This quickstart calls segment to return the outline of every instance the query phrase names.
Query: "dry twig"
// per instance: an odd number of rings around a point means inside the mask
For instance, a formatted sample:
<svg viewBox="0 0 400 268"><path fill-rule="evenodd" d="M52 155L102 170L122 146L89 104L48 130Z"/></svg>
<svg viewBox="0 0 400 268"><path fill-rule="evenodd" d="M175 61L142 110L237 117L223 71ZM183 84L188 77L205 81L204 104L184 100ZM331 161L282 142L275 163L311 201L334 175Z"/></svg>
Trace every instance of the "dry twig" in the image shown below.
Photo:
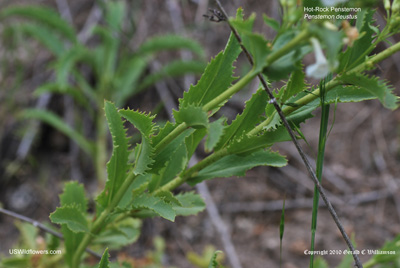
<svg viewBox="0 0 400 268"><path fill-rule="evenodd" d="M221 209L228 212L233 213L254 212L278 211L282 210L282 206L283 200L272 200L274 201L260 202L234 202L228 203L221 205ZM361 204L372 202L379 200L386 199L392 195L391 191L386 188L385 189L363 193L357 194L350 194L338 197L343 202L351 206L357 206ZM292 209L307 209L312 208L313 204L313 198L299 198L290 200L286 199L285 202L285 210ZM319 206L322 207L326 207L326 204L320 201Z"/></svg>
<svg viewBox="0 0 400 268"><path fill-rule="evenodd" d="M0 208L0 213L10 216L14 218L22 221L27 222L40 229L57 237L61 239L64 239L61 233L56 232L53 230L47 227L41 223L30 218L19 214L8 210L6 209ZM101 260L101 255L93 251L88 248L86 248L86 252L87 252L96 257Z"/></svg>

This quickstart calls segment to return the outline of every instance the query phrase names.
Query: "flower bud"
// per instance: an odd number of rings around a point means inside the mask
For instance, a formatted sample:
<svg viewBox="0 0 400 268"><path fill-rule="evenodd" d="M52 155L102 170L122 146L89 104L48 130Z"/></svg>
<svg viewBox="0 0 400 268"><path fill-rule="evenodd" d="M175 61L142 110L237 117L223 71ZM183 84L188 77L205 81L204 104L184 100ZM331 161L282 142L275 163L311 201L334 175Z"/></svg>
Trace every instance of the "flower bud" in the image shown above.
<svg viewBox="0 0 400 268"><path fill-rule="evenodd" d="M358 28L350 26L349 22L347 21L343 21L342 23L342 27L346 35L345 42L343 42L347 44L351 47L358 38L359 36Z"/></svg>
<svg viewBox="0 0 400 268"><path fill-rule="evenodd" d="M400 9L400 0L394 0L392 4L392 14L394 14L399 13Z"/></svg>
<svg viewBox="0 0 400 268"><path fill-rule="evenodd" d="M384 6L385 10L389 11L391 6L390 1L391 0L384 0Z"/></svg>

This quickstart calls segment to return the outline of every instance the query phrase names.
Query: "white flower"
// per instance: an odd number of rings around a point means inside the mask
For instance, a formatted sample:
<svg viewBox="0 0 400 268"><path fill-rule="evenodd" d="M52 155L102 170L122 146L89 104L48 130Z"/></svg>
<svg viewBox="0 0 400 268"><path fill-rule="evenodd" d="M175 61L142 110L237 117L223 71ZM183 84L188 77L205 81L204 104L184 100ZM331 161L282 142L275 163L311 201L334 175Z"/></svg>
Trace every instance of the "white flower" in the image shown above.
<svg viewBox="0 0 400 268"><path fill-rule="evenodd" d="M328 6L334 6L340 3L343 3L349 1L347 0L322 0L323 5Z"/></svg>
<svg viewBox="0 0 400 268"><path fill-rule="evenodd" d="M318 79L322 79L326 77L330 71L330 68L328 62L323 53L321 46L317 38L311 38L311 40L314 50L316 62L306 68L306 75L313 78Z"/></svg>

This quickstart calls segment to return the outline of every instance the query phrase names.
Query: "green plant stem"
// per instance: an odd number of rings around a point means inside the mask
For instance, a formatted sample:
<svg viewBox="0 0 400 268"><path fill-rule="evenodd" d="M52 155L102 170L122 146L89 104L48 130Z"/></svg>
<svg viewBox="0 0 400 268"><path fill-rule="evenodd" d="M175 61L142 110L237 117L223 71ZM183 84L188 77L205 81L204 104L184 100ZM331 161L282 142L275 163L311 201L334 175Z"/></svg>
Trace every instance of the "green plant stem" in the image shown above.
<svg viewBox="0 0 400 268"><path fill-rule="evenodd" d="M154 192L156 194L162 191L170 191L185 183L194 174L209 165L229 154L225 148L212 154L189 169L182 174ZM242 88L258 74L251 71L233 86L218 97L204 106L204 110L208 111L216 108L219 104L227 99ZM354 68L347 73L349 74L358 73L370 68L375 64L389 57L400 49L400 43L399 43L372 57L367 61ZM270 64L281 57L285 55L285 53L307 37L308 32L305 30L276 53L271 55L267 60ZM283 109L283 113L287 115L316 99L320 94L320 89L318 88L311 93L298 100L295 107L289 106ZM175 130L163 140L157 146L158 149L161 143L166 144L170 142L186 128ZM272 121L273 116L272 116L248 133L248 135L253 135L259 132ZM326 92L343 83L339 76L326 84L325 87ZM175 131L176 133L172 134Z"/></svg>
<svg viewBox="0 0 400 268"><path fill-rule="evenodd" d="M101 214L92 225L90 232L86 234L76 251L73 258L73 267L79 267L80 259L85 249L90 243L94 235L98 233L102 228L109 215L119 202L126 190L136 177L131 173L128 177L107 208ZM167 184L155 191L154 194L164 191L172 190L187 181L191 176L205 167L229 154L226 149L224 149L214 153L183 173L182 175L177 177ZM205 105L203 110L208 111L215 108L245 86L258 74L255 72L251 71L234 85L218 97ZM400 50L400 43L396 44L349 71L347 74L358 73L372 67L377 63L389 57ZM302 41L307 37L307 31L303 31L294 39L287 44L281 49L267 58L267 65L271 64L284 55L297 44ZM183 123L177 126L169 135L158 143L155 147L158 152L166 145L186 129L187 125ZM283 110L284 114L289 114L304 105L316 99L319 95L319 88L312 93L306 96L297 101L298 107L287 107ZM342 84L338 77L326 84L327 91L341 84ZM263 126L259 128L252 129L251 133L255 134L262 130Z"/></svg>
<svg viewBox="0 0 400 268"><path fill-rule="evenodd" d="M210 111L216 108L225 101L227 100L236 93L242 89L248 84L256 77L258 73L252 70L249 72L236 83L217 97L203 106L203 110L206 112Z"/></svg>
<svg viewBox="0 0 400 268"><path fill-rule="evenodd" d="M161 192L166 191L170 191L176 188L181 185L185 182L192 177L193 174L195 174L204 168L220 159L229 154L227 149L225 148L224 148L212 154L196 164L192 167L181 174L154 192L154 196Z"/></svg>
<svg viewBox="0 0 400 268"><path fill-rule="evenodd" d="M188 128L187 124L183 122L184 123L181 123L163 139L157 144L154 147L155 153L159 153L163 148L178 136L185 130Z"/></svg>
<svg viewBox="0 0 400 268"><path fill-rule="evenodd" d="M124 195L126 191L132 183L137 176L131 171L124 181L120 188L106 208L94 222L90 229L91 230L87 233L85 235L74 254L72 262L74 268L80 266L80 260L82 255L86 248L91 242L95 235L99 233L104 226L106 221L113 210L118 204Z"/></svg>
<svg viewBox="0 0 400 268"><path fill-rule="evenodd" d="M380 62L389 57L400 50L400 43L398 43L373 56L369 59L363 63L345 73L349 75L359 73L372 68L376 64ZM301 98L295 102L296 105L284 107L282 110L285 116L289 115L293 112L314 100L320 96L320 89L318 88L311 93ZM262 131L264 127L268 126L274 117L275 113L268 118L248 133L248 135L254 135ZM331 90L337 86L346 84L340 80L340 75L339 75L326 84L326 91Z"/></svg>
<svg viewBox="0 0 400 268"><path fill-rule="evenodd" d="M217 97L203 106L203 111L207 112L216 108L227 100L233 95L242 89L251 82L253 78L258 74L253 71L251 71L248 73L237 82ZM155 154L159 152L168 144L178 136L185 130L188 128L187 123L181 123L163 139L159 143L154 146L155 150Z"/></svg>
<svg viewBox="0 0 400 268"><path fill-rule="evenodd" d="M203 111L208 112L218 107L222 103L227 100L236 93L253 80L260 73L251 70L236 83L217 97L203 106ZM303 30L302 32L280 49L267 57L266 62L266 67L270 65L277 60L285 55L293 48L300 43L305 41L308 37L308 30ZM155 146L155 152L158 152L187 128L187 124L182 123L176 127L176 128L157 144Z"/></svg>
<svg viewBox="0 0 400 268"><path fill-rule="evenodd" d="M242 89L254 79L259 74L253 70L251 70L236 83L217 97L203 106L203 111L208 112L218 107L222 103L227 100L236 93ZM308 34L308 30L303 30L302 32L280 49L269 56L266 61L268 66L277 60L285 55L294 47L305 40L307 40ZM187 128L187 124L182 123L176 127L176 128L157 144L155 146L155 152L158 152Z"/></svg>
<svg viewBox="0 0 400 268"><path fill-rule="evenodd" d="M320 82L320 86L321 92L320 101L322 109L320 124L320 129L319 138L317 159L316 168L316 176L321 184L322 178L322 173L324 160L325 148L327 137L328 122L329 116L330 104L325 103L326 91L325 87L325 83L326 79ZM311 252L313 252L315 248L315 237L317 226L317 219L319 203L319 193L317 188L315 185L314 189L313 206L312 213L311 236ZM314 268L314 256L312 253L310 256L310 268Z"/></svg>
<svg viewBox="0 0 400 268"><path fill-rule="evenodd" d="M109 215L118 203L135 177L132 172L130 173L117 193L105 210L100 215L93 224L89 233L85 235L76 252L74 255L73 260L74 267L79 267L79 262L84 250L90 243L94 234L96 234L100 231ZM185 182L193 173L216 161L227 154L226 150L220 150L219 152L214 154L200 162L170 182L153 193L156 194L162 191L166 191L174 189ZM208 103L202 108L206 111L211 110L215 108L249 83L258 74L251 71L231 87L215 99ZM181 123L162 140L157 144L155 146L155 153L159 152L169 143L185 130L188 128L187 123ZM99 158L96 162L101 162ZM99 167L104 167L104 163L103 166L96 166Z"/></svg>
<svg viewBox="0 0 400 268"><path fill-rule="evenodd" d="M301 43L306 42L311 37L307 29L304 29L294 38L286 44L281 48L275 52L270 54L267 58L266 61L266 67L270 66L273 63L280 58L284 56L289 52L295 47Z"/></svg>
<svg viewBox="0 0 400 268"><path fill-rule="evenodd" d="M162 191L170 191L181 185L189 179L194 173L199 171L205 167L227 155L228 154L226 150L221 150L214 153L185 172L154 192L156 194ZM216 108L219 104L227 99L232 95L237 92L253 79L258 74L251 71L250 72L229 89L215 99L204 106L204 110L208 111ZM372 57L367 61L354 68L347 73L349 74L358 73L370 68L375 64L387 58L399 50L400 50L400 43L399 43ZM267 60L270 64L281 57L285 55L285 53L307 37L308 31L304 30L294 39L277 52L271 55ZM287 115L316 99L320 94L320 90L319 88L297 101L295 107L289 106L283 109L283 113ZM183 131L186 127L182 127L178 126L177 128L156 146L157 149L161 147L160 144L167 144ZM258 133L272 121L273 117L272 116L248 133L248 135L253 135ZM337 86L344 83L337 77L334 79L327 83L325 87L327 92Z"/></svg>

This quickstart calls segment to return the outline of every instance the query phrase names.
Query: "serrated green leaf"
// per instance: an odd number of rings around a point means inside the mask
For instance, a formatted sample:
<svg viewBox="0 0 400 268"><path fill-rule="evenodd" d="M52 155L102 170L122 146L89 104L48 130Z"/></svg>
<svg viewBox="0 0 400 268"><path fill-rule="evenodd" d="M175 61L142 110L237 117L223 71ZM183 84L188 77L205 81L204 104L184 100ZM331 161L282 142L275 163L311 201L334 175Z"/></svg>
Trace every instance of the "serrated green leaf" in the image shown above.
<svg viewBox="0 0 400 268"><path fill-rule="evenodd" d="M291 140L290 136L285 128L282 126L272 130L268 131L264 131L264 132L256 136L249 136L245 134L241 136L236 138L227 148L228 152L231 154L243 154L247 153L252 152L259 149L268 147L276 143Z"/></svg>
<svg viewBox="0 0 400 268"><path fill-rule="evenodd" d="M3 19L7 17L16 16L22 16L20 17L31 19L44 24L58 31L71 41L76 42L76 35L75 31L66 21L61 18L57 12L50 8L35 5L28 6L13 6L3 9L0 13L0 19Z"/></svg>
<svg viewBox="0 0 400 268"><path fill-rule="evenodd" d="M69 267L72 267L72 260L77 248L83 239L83 238L85 234L84 232L80 232L78 233L74 232L69 229L65 223L61 227L61 231L63 235L64 239L65 251L64 258L67 263L68 263Z"/></svg>
<svg viewBox="0 0 400 268"><path fill-rule="evenodd" d="M205 144L205 151L207 152L211 152L220 140L223 135L225 126L224 125L226 120L225 118L221 118L209 124L208 133Z"/></svg>
<svg viewBox="0 0 400 268"><path fill-rule="evenodd" d="M349 86L343 85L345 86L338 86L334 88L328 92L325 101L327 103L332 103L339 102L343 103L354 102L360 102L365 100L369 100L376 99L376 96L369 91L363 88L360 88L356 86Z"/></svg>
<svg viewBox="0 0 400 268"><path fill-rule="evenodd" d="M353 79L350 77L345 78L348 84L356 84L354 85L341 85L334 88L327 92L325 99L325 103L339 103L358 102L380 98L384 99L386 94L387 103L385 107L395 109L397 106L397 101L398 97L392 94L392 88L385 84L385 82L379 80L375 77L366 77L361 75L355 75L358 77L360 76L362 81L358 79ZM308 119L314 116L310 113L320 106L320 99L315 99L315 100L301 107L289 115L287 118L290 123L295 123L296 126L304 122ZM297 97L288 99L288 107L298 99L308 93L301 92ZM363 85L367 86L368 88L361 87Z"/></svg>
<svg viewBox="0 0 400 268"><path fill-rule="evenodd" d="M103 254L99 264L98 264L97 268L107 268L111 267L108 265L110 264L109 262L109 258L110 256L108 252L108 248L106 248Z"/></svg>
<svg viewBox="0 0 400 268"><path fill-rule="evenodd" d="M160 175L153 176L153 179L149 186L149 191L153 191L166 184L169 182L185 169L188 163L188 154L186 145L183 141L171 155L169 160L164 168L160 171Z"/></svg>
<svg viewBox="0 0 400 268"><path fill-rule="evenodd" d="M340 80L348 84L354 85L368 92L380 100L380 101L384 107L394 110L398 107L398 97L393 94L393 88L388 85L387 82L383 81L378 78L373 76L369 77L365 75L357 74L353 74L349 75L343 75Z"/></svg>
<svg viewBox="0 0 400 268"><path fill-rule="evenodd" d="M88 223L82 211L81 210L80 206L64 206L56 209L56 211L50 214L50 218L53 223L62 224L66 224L71 231L74 232L89 232Z"/></svg>
<svg viewBox="0 0 400 268"><path fill-rule="evenodd" d="M105 112L107 120L111 134L113 143L113 148L112 155L107 165L107 171L108 177L105 188L102 193L98 196L97 201L101 206L106 207L111 201L114 196L120 188L127 174L128 168L129 170L128 159L129 154L128 147L128 141L121 117L113 103L106 101L105 104Z"/></svg>
<svg viewBox="0 0 400 268"><path fill-rule="evenodd" d="M203 139L207 133L207 132L210 127L211 124L209 124L209 128L207 129L205 128L200 129L196 129L192 134L185 138L185 142L188 153L187 152L188 158L189 159L190 159L198 147L199 144Z"/></svg>
<svg viewBox="0 0 400 268"><path fill-rule="evenodd" d="M299 64L298 64L305 55L311 52L312 48L308 45L301 44L303 45L299 45L290 52L280 58L269 66L268 66L262 71L267 77L269 81L276 81L286 79L288 75L298 68ZM279 49L283 47L295 37L298 33L297 31L293 30L286 31L277 38L273 46L272 52L278 51Z"/></svg>
<svg viewBox="0 0 400 268"><path fill-rule="evenodd" d="M133 172L136 175L141 175L143 174L150 169L150 165L154 162L152 158L153 152L154 150L150 143L148 139L144 138L143 137L142 142L142 143L138 145L135 149L135 162Z"/></svg>
<svg viewBox="0 0 400 268"><path fill-rule="evenodd" d="M243 9L242 7L239 7L236 12L236 18L239 18L243 20L244 16Z"/></svg>
<svg viewBox="0 0 400 268"><path fill-rule="evenodd" d="M291 126L295 129L299 130L300 124L305 122L307 120L314 117L315 116L311 113L320 105L319 99L318 102L314 102L304 106L298 109L292 113L286 118ZM300 135L301 135L303 139L304 137L301 132ZM331 102L327 102L325 103L329 103Z"/></svg>
<svg viewBox="0 0 400 268"><path fill-rule="evenodd" d="M156 196L161 198L166 202L176 206L182 206L182 203L169 191L162 191L158 193L157 194Z"/></svg>
<svg viewBox="0 0 400 268"><path fill-rule="evenodd" d="M239 18L240 19L231 20L231 23L241 36L243 44L252 56L254 62L253 66L253 70L258 73L258 72L262 71L266 64L266 60L268 55L270 54L271 50L266 39L261 35L252 33L252 30L255 19L255 14L252 14L247 20L243 20Z"/></svg>
<svg viewBox="0 0 400 268"><path fill-rule="evenodd" d="M38 41L53 53L58 56L60 56L65 49L64 45L60 39L60 37L55 35L51 30L46 27L42 25L31 24L23 23L25 24L15 25L11 26L16 30L28 35L34 38Z"/></svg>
<svg viewBox="0 0 400 268"><path fill-rule="evenodd" d="M334 88L327 92L325 99L325 103L339 103L358 102L375 99L378 97L368 90L361 88L357 86L341 85ZM313 117L312 112L320 106L320 102L319 98L301 107L295 111L290 114L287 118L288 122L297 126L304 122L308 119ZM296 100L310 93L303 93L303 92L294 98L290 98L287 103L288 106L294 105ZM277 117L278 121L280 119Z"/></svg>
<svg viewBox="0 0 400 268"><path fill-rule="evenodd" d="M134 198L133 204L133 209L148 209L152 211L158 215L168 220L172 221L176 220L175 219L176 214L171 204L166 203L162 198L144 193Z"/></svg>
<svg viewBox="0 0 400 268"><path fill-rule="evenodd" d="M57 115L49 111L38 109L25 109L21 114L22 117L28 119L35 119L40 120L50 125L58 130L74 141L84 151L92 157L94 152L94 147L92 143L85 138L82 134L78 132L73 129L68 125Z"/></svg>
<svg viewBox="0 0 400 268"><path fill-rule="evenodd" d="M253 57L254 61L253 69L256 73L260 72L264 69L267 64L267 58L271 51L270 46L269 48L268 43L263 36L259 34L249 33L245 33L243 36L243 41L245 45L245 47L249 50Z"/></svg>
<svg viewBox="0 0 400 268"><path fill-rule="evenodd" d="M198 172L198 174L189 180L188 179L188 184L192 185L192 186L202 181L214 178L228 177L235 176L244 176L247 170L257 166L268 166L281 167L287 165L287 160L282 156L277 153L269 151L260 150L251 154L248 154L244 156L234 155L229 155L221 159L210 165Z"/></svg>
<svg viewBox="0 0 400 268"><path fill-rule="evenodd" d="M188 74L201 74L204 70L206 66L203 62L195 60L187 60L183 61L181 60L177 60L168 63L159 70L145 77L138 87L138 92L148 87L165 78L182 76Z"/></svg>
<svg viewBox="0 0 400 268"><path fill-rule="evenodd" d="M191 215L195 215L204 210L206 205L205 205L204 201L201 196L192 192L187 192L189 193L185 193L177 195L174 197L178 200L180 204L173 207L176 213L176 215L187 216Z"/></svg>
<svg viewBox="0 0 400 268"><path fill-rule="evenodd" d="M60 202L62 207L71 207L79 212L80 216L77 217L86 222L85 217L87 209L87 201L84 190L83 185L79 184L76 182L70 182L65 184L63 193L60 196ZM66 251L64 257L65 255L65 261L71 266L73 255L84 236L84 232L80 232L72 231L69 226L65 223L61 227L62 235L63 233L65 247ZM85 225L85 223L82 224Z"/></svg>
<svg viewBox="0 0 400 268"><path fill-rule="evenodd" d="M83 185L76 182L69 182L65 184L63 193L60 196L60 202L62 207L75 205L77 209L79 209L82 213L86 213L87 209L87 202L88 202L85 196L85 191Z"/></svg>
<svg viewBox="0 0 400 268"><path fill-rule="evenodd" d="M275 129L281 124L279 115L277 113L275 107L273 103L268 103L265 108L265 117L270 121L268 125L264 127L264 130L271 130ZM273 91L272 93L276 101L280 104L282 108L284 107L281 100L283 96L285 93L287 85L285 85L277 92ZM292 74L296 72L295 70ZM271 118L272 116L272 119L268 119Z"/></svg>
<svg viewBox="0 0 400 268"><path fill-rule="evenodd" d="M357 15L356 27L361 37L354 42L353 46L348 46L345 52L342 53L339 58L340 63L339 68L339 72L349 69L357 65L364 60L363 55L366 56L365 53L371 50L371 45L374 39L374 32L369 25L372 23L373 17L375 10L369 9L362 9Z"/></svg>
<svg viewBox="0 0 400 268"><path fill-rule="evenodd" d="M155 123L153 123L153 121L155 117L155 115L148 114L141 112L128 109L122 109L118 111L122 116L130 122L133 126L139 130L142 135L148 138L152 135L155 129Z"/></svg>
<svg viewBox="0 0 400 268"><path fill-rule="evenodd" d="M150 183L151 179L151 174L146 174L142 175L139 175L128 188L118 204L117 209L123 209L121 210L127 209L128 206L130 206L133 200L133 197L142 193L148 188L148 184Z"/></svg>
<svg viewBox="0 0 400 268"><path fill-rule="evenodd" d="M167 162L170 161L171 157L173 154L182 143L185 142L186 138L193 134L195 131L199 131L192 128L184 130L178 137L177 137L162 149L159 153L155 155L154 160L155 161L152 166L151 169L151 173L156 174L158 174L162 168L164 168ZM165 130L167 130L172 126L167 124ZM164 134L166 133L161 133Z"/></svg>
<svg viewBox="0 0 400 268"><path fill-rule="evenodd" d="M272 120L270 120L269 124L264 127L263 129L267 131L274 130L281 125L281 122L280 117L278 113L273 113L268 117L272 117ZM268 104L267 107L267 109L270 109L273 104Z"/></svg>
<svg viewBox="0 0 400 268"><path fill-rule="evenodd" d="M242 31L251 32L253 28L255 20L255 14L251 14L251 15L248 19L244 20L244 17L243 10L240 6L237 11L236 16L235 18L231 18L229 19L231 24L234 25L236 30Z"/></svg>
<svg viewBox="0 0 400 268"><path fill-rule="evenodd" d="M152 141L153 145L156 145L162 140L170 133L176 128L177 124L173 123L172 123L169 121L167 121L167 122L159 131L156 135L152 137Z"/></svg>
<svg viewBox="0 0 400 268"><path fill-rule="evenodd" d="M264 113L265 107L267 104L268 97L265 91L261 88L254 94L253 94L252 98L246 102L245 108L241 114L237 116L235 120L229 126L225 127L224 133L219 142L215 148L215 150L219 150L235 139L241 136L246 132L250 131L256 124L260 122L261 114Z"/></svg>
<svg viewBox="0 0 400 268"><path fill-rule="evenodd" d="M263 19L266 25L270 26L273 29L278 32L280 28L280 23L274 19L269 17L265 14L263 14Z"/></svg>
<svg viewBox="0 0 400 268"><path fill-rule="evenodd" d="M142 138L141 144L136 147L135 154L135 165L133 171L135 175L140 175L145 173L149 169L150 165L154 162L152 158L154 149L151 143L150 137L153 133L155 124L152 122L155 116L149 115L144 114L137 111L129 110L120 110L119 113L138 129L141 134Z"/></svg>
<svg viewBox="0 0 400 268"><path fill-rule="evenodd" d="M217 260L218 254L222 254L224 252L220 251L215 251L211 259L210 260L208 268L223 268L223 267Z"/></svg>
<svg viewBox="0 0 400 268"><path fill-rule="evenodd" d="M173 110L173 115L175 119L178 124L182 123L186 123L188 127L199 128L204 128L208 127L208 118L207 113L200 107L191 105L187 105L189 106L182 107L177 111Z"/></svg>
<svg viewBox="0 0 400 268"><path fill-rule="evenodd" d="M192 105L199 107L203 106L209 102L229 88L234 80L233 73L234 68L232 65L241 51L239 44L233 34L231 34L226 47L224 51L219 53L207 66L202 76L197 85L191 86L188 92L184 92L183 98L179 100L179 105L180 109Z"/></svg>
<svg viewBox="0 0 400 268"><path fill-rule="evenodd" d="M284 87L282 95L283 96L278 99L283 103L284 103L291 97L296 95L301 92L305 89L307 85L305 82L305 74L302 69L300 64L300 68L296 69L291 75L286 86L287 87Z"/></svg>
<svg viewBox="0 0 400 268"><path fill-rule="evenodd" d="M158 36L150 39L145 42L139 47L138 52L140 54L148 54L157 52L165 50L186 49L190 50L195 53L199 56L203 58L204 56L204 51L201 45L197 42L191 39L183 37L179 35L173 35L169 34L167 35Z"/></svg>
<svg viewBox="0 0 400 268"><path fill-rule="evenodd" d="M300 99L308 94L313 94L308 91L303 91L292 97L288 99L282 107L284 108L289 107L296 107L297 109L286 117L288 121L294 129L298 129L301 123L303 123L308 119L315 116L311 113L320 106L320 99L318 98L311 102L301 107L299 107L296 103L297 100ZM328 97L329 93L328 92L326 96L325 103L339 102L336 97L332 100ZM277 113L274 114L275 118L281 125L280 119Z"/></svg>
<svg viewBox="0 0 400 268"><path fill-rule="evenodd" d="M93 241L94 244L99 244L104 245L111 249L119 249L122 247L133 243L139 238L141 226L141 221L137 219L128 218L121 221L114 223L108 225Z"/></svg>

